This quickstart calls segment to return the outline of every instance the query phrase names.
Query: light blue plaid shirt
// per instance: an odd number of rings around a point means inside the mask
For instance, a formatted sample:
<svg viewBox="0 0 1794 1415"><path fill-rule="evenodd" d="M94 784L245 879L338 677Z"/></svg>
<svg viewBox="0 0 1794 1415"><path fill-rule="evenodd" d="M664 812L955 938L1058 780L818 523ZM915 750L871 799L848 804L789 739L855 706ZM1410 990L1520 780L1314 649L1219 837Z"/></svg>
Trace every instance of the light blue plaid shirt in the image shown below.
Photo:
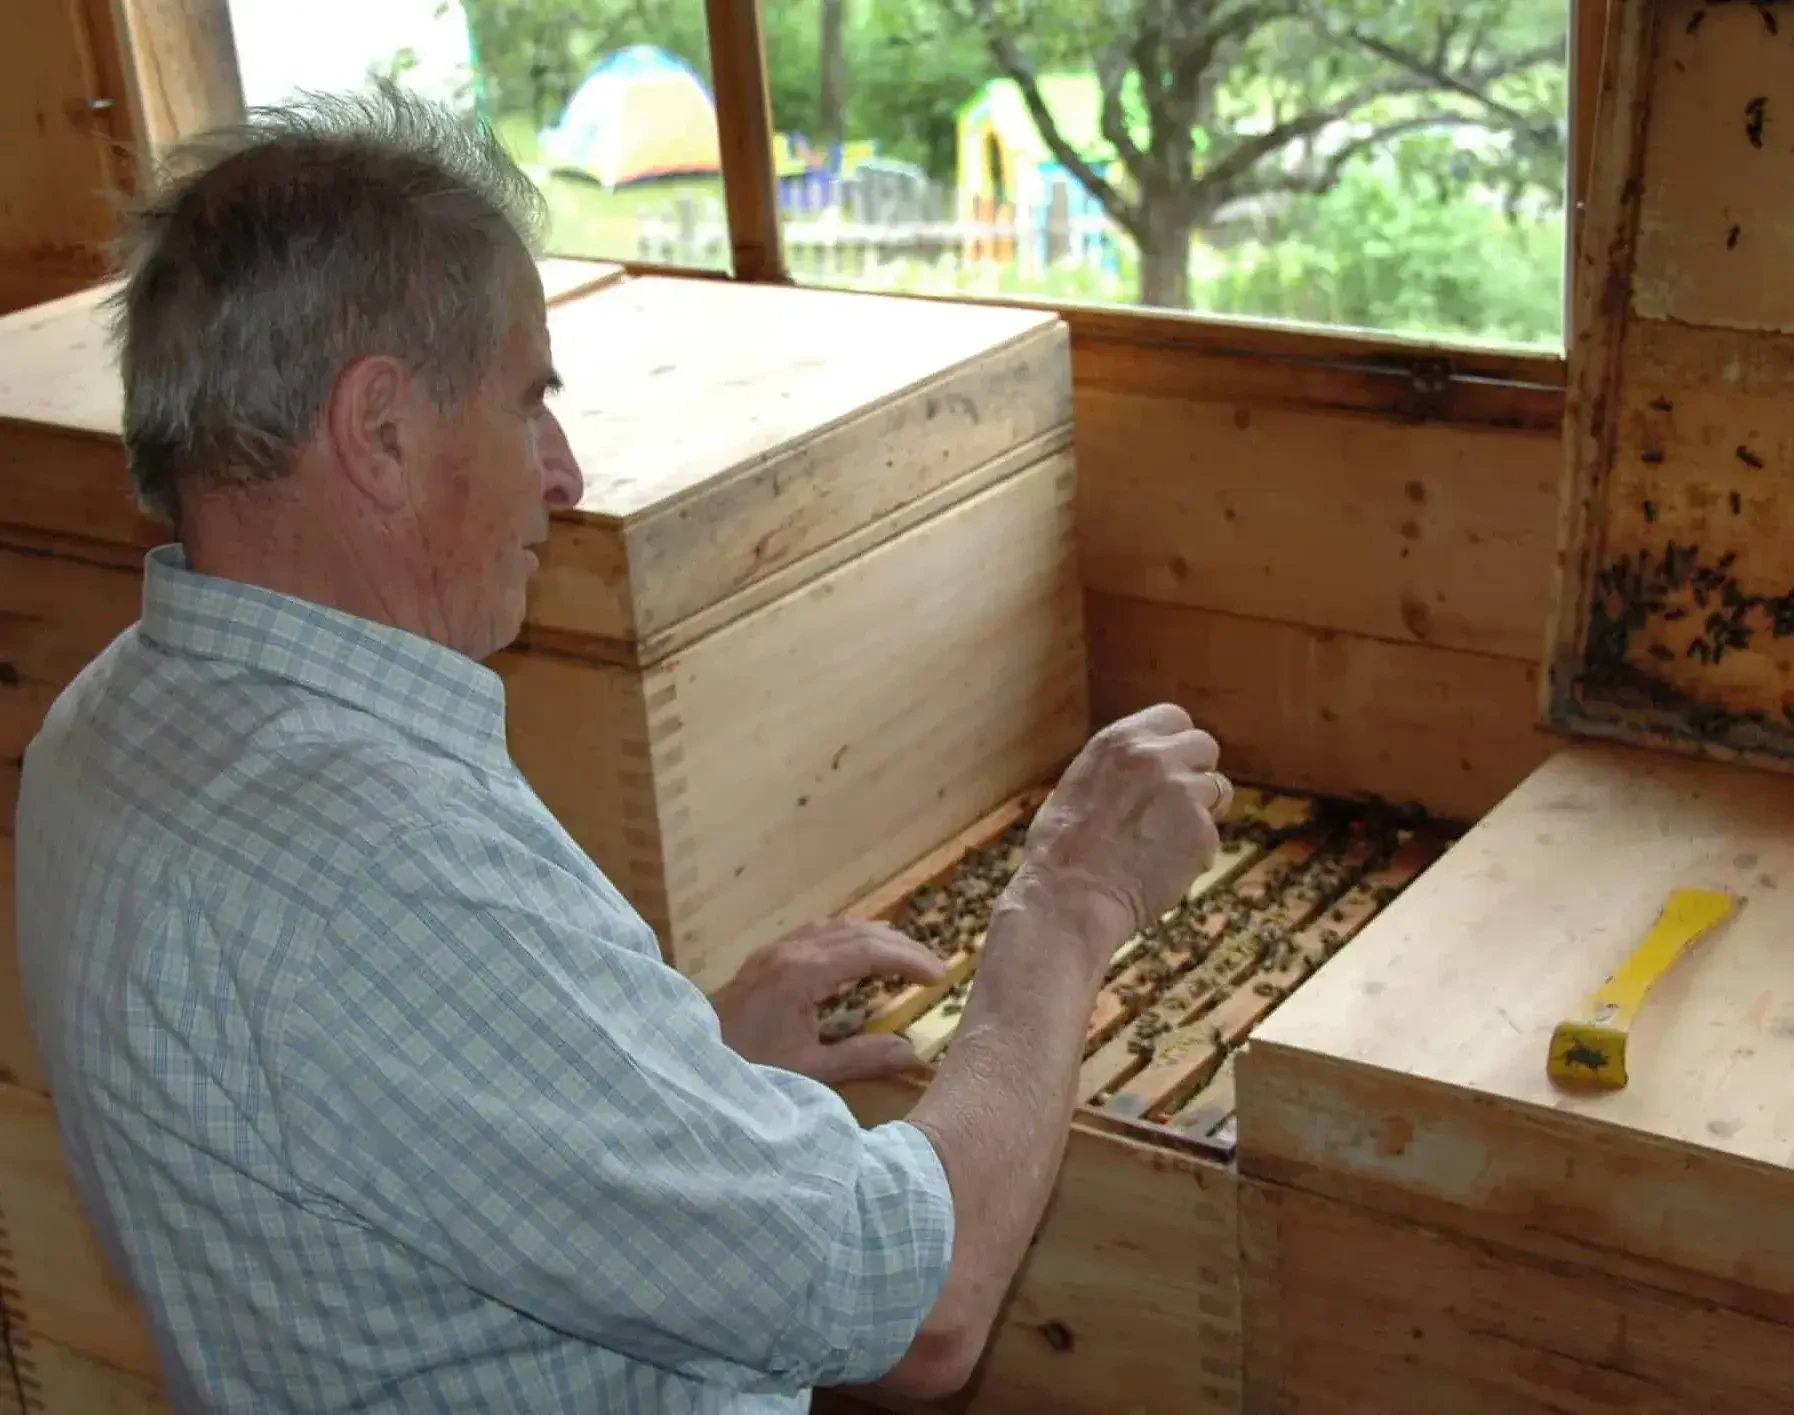
<svg viewBox="0 0 1794 1415"><path fill-rule="evenodd" d="M177 1407L224 1412L727 1412L805 1409L810 1386L873 1380L899 1360L945 1279L955 1221L945 1174L928 1140L904 1122L863 1130L831 1089L746 1062L724 1045L703 993L662 963L652 933L542 806L507 756L502 682L489 669L421 638L258 589L193 574L168 546L148 557L142 616L61 695L25 758L17 819L19 939L31 1014L80 1192L102 1238L143 1298Z"/></svg>

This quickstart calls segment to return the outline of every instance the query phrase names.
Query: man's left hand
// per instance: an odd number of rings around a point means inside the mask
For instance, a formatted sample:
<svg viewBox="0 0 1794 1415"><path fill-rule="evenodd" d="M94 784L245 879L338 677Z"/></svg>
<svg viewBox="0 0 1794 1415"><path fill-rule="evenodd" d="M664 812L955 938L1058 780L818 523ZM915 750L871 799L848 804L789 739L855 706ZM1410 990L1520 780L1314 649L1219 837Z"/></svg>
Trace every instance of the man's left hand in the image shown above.
<svg viewBox="0 0 1794 1415"><path fill-rule="evenodd" d="M735 977L711 997L726 1042L749 1061L797 1072L829 1084L885 1077L917 1064L912 1044L895 1033L867 1033L828 1043L821 1038L818 1006L845 986L873 976L894 977L924 985L942 979L946 964L927 948L886 925L863 920L839 919L804 926L751 954Z"/></svg>

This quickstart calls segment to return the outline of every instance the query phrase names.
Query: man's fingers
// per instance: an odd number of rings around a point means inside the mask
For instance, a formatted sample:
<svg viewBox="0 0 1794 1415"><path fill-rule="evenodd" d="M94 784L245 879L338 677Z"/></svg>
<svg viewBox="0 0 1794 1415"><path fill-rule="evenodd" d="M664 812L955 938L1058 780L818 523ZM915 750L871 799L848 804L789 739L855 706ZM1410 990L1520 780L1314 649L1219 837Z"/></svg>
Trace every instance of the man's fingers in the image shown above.
<svg viewBox="0 0 1794 1415"><path fill-rule="evenodd" d="M819 929L807 963L814 986L826 995L842 984L873 976L894 977L920 984L937 982L945 975L946 963L930 949L887 925L858 920L843 920Z"/></svg>
<svg viewBox="0 0 1794 1415"><path fill-rule="evenodd" d="M1161 753L1179 766L1196 771L1210 771L1218 767L1219 747L1215 738L1206 731L1194 728L1168 737L1156 745Z"/></svg>
<svg viewBox="0 0 1794 1415"><path fill-rule="evenodd" d="M829 1084L880 1079L897 1074L919 1065L919 1057L909 1041L898 1033L866 1033L823 1045L814 1055L814 1063L804 1068L813 1078Z"/></svg>
<svg viewBox="0 0 1794 1415"><path fill-rule="evenodd" d="M1215 823L1219 813L1211 812L1201 819L1199 829L1198 856L1202 869L1207 870L1219 853L1220 847L1219 832Z"/></svg>
<svg viewBox="0 0 1794 1415"><path fill-rule="evenodd" d="M1192 721L1186 710L1172 703L1159 703L1138 711L1117 723L1116 727L1135 726L1169 736L1181 735L1192 729Z"/></svg>
<svg viewBox="0 0 1794 1415"><path fill-rule="evenodd" d="M1233 785L1224 774L1216 771L1200 771L1180 775L1179 782L1214 821L1223 819L1231 807L1234 797Z"/></svg>

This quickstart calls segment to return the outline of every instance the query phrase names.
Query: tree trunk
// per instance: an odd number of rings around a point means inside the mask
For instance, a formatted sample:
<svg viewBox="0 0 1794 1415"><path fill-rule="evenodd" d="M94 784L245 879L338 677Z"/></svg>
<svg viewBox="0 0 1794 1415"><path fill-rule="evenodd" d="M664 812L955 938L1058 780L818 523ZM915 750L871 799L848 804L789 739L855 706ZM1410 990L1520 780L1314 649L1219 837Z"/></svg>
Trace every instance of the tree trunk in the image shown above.
<svg viewBox="0 0 1794 1415"><path fill-rule="evenodd" d="M1196 223L1177 202L1143 192L1141 213L1139 303L1144 306L1182 310L1189 307L1189 279L1190 247Z"/></svg>
<svg viewBox="0 0 1794 1415"><path fill-rule="evenodd" d="M845 0L820 0L820 42L819 141L825 144L845 140L845 116L847 85L847 70L845 50Z"/></svg>

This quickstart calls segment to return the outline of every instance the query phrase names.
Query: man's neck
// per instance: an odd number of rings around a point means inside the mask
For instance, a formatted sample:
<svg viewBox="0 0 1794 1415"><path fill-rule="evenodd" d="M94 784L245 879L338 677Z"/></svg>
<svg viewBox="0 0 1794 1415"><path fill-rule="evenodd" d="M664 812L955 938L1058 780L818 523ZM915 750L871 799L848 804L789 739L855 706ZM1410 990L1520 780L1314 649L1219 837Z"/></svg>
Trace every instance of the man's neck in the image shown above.
<svg viewBox="0 0 1794 1415"><path fill-rule="evenodd" d="M371 546L372 537L354 534L358 527L337 525L325 533L316 532L320 519L297 499L257 487L251 491L233 490L205 494L183 508L181 536L189 567L197 573L242 582L433 639L439 638L427 607L405 579L402 567Z"/></svg>

